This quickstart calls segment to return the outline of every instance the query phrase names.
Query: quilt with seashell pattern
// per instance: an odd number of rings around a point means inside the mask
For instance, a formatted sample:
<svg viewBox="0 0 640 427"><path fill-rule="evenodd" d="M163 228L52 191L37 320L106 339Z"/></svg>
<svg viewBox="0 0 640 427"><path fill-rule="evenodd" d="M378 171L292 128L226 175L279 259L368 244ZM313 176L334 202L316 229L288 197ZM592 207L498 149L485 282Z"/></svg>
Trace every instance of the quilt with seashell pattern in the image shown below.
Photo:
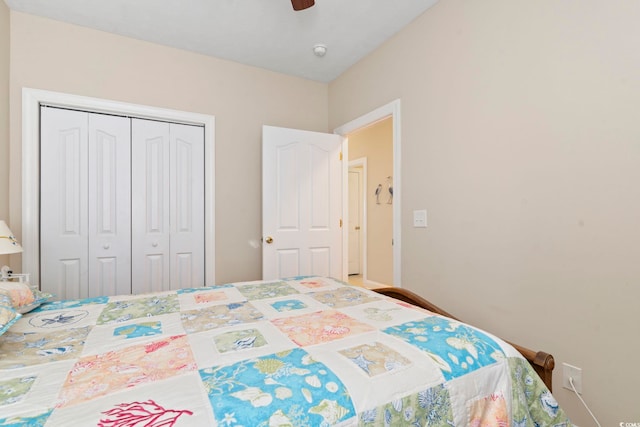
<svg viewBox="0 0 640 427"><path fill-rule="evenodd" d="M115 427L241 426L505 426L567 426L571 424L547 388L516 350L487 332L361 288L326 277L299 277L276 281L247 282L142 295L130 295L50 302L25 315L0 337L0 426L92 426Z"/></svg>

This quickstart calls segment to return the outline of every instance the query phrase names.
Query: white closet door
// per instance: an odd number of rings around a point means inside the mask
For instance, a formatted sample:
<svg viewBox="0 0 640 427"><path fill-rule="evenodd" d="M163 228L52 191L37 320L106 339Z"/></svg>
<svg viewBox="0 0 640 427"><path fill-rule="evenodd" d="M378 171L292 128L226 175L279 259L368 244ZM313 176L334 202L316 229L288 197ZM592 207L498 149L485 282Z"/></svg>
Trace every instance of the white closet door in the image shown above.
<svg viewBox="0 0 640 427"><path fill-rule="evenodd" d="M132 293L139 293L200 286L204 286L204 131L201 127L137 119L132 119Z"/></svg>
<svg viewBox="0 0 640 427"><path fill-rule="evenodd" d="M204 129L201 127L177 124L170 124L171 179L170 190L171 221L170 254L171 288L174 289L204 286Z"/></svg>
<svg viewBox="0 0 640 427"><path fill-rule="evenodd" d="M41 153L41 282L44 290L55 294L59 298L81 298L104 295L139 293L200 286L204 285L204 132L201 127L51 108L42 108Z"/></svg>
<svg viewBox="0 0 640 427"><path fill-rule="evenodd" d="M41 213L40 217L41 279L42 291L53 293L58 299L83 298L89 297L88 272L88 169L87 165L88 153L88 113L44 107L41 110Z"/></svg>
<svg viewBox="0 0 640 427"><path fill-rule="evenodd" d="M171 289L170 272L170 150L169 123L138 119L132 119L132 147L131 152L132 164L131 169L132 187L132 290L134 294L147 292L167 290Z"/></svg>
<svg viewBox="0 0 640 427"><path fill-rule="evenodd" d="M130 119L125 117L97 114L89 114L89 165L88 169L89 193L89 296L127 294L131 292L131 190L130 167Z"/></svg>

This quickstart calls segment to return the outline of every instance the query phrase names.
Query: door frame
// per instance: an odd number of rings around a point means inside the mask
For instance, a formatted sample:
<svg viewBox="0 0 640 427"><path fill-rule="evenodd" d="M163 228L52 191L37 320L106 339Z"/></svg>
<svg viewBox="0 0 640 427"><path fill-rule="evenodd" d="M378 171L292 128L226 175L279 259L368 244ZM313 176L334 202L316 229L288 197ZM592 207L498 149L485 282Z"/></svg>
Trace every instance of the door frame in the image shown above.
<svg viewBox="0 0 640 427"><path fill-rule="evenodd" d="M400 119L401 103L399 98L337 128L333 132L344 137L343 148L343 157L348 160L348 139L347 135L382 120L391 117L393 122L393 209L393 286L401 287L401 159L401 132ZM348 161L343 161L343 217L348 222ZM348 257L344 255L344 251L348 249L348 232L347 227L343 227L343 281L348 281Z"/></svg>
<svg viewBox="0 0 640 427"><path fill-rule="evenodd" d="M360 187L360 198L359 202L360 206L361 225L360 242L360 262L361 274L364 282L367 282L367 202L366 198L367 178L367 157L362 157L348 162L348 171L353 168L358 168L361 176ZM350 244L347 240L346 245ZM346 217L347 221L350 217ZM348 253L347 255L347 262L348 260Z"/></svg>
<svg viewBox="0 0 640 427"><path fill-rule="evenodd" d="M40 105L44 104L52 106L101 113L122 115L145 119L150 119L204 126L205 198L205 283L209 285L215 284L215 132L215 116L142 105L29 88L23 88L22 95L22 240L24 251L22 255L22 271L30 273L32 282L39 284L40 274L40 151Z"/></svg>

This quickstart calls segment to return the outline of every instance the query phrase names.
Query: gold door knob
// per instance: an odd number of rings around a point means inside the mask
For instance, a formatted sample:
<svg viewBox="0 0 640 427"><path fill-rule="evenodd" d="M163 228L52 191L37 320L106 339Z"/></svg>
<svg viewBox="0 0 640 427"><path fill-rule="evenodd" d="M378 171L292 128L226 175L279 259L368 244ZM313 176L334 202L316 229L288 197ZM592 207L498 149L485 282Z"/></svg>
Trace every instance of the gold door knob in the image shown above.
<svg viewBox="0 0 640 427"><path fill-rule="evenodd" d="M268 244L272 244L273 242L273 238L271 236L267 236L265 239L265 242Z"/></svg>
<svg viewBox="0 0 640 427"><path fill-rule="evenodd" d="M360 226L356 226L355 229L356 230L360 230Z"/></svg>

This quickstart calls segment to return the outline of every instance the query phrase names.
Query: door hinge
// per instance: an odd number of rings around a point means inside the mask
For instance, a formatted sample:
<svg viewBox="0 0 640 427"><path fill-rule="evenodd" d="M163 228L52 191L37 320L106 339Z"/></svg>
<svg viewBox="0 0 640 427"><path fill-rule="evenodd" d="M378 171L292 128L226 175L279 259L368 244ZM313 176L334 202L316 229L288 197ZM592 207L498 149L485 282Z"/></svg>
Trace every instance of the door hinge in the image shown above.
<svg viewBox="0 0 640 427"><path fill-rule="evenodd" d="M341 229L343 225L343 221L341 218L339 221L339 226Z"/></svg>
<svg viewBox="0 0 640 427"><path fill-rule="evenodd" d="M341 151L339 154L339 160L342 161L343 159L343 154Z"/></svg>

